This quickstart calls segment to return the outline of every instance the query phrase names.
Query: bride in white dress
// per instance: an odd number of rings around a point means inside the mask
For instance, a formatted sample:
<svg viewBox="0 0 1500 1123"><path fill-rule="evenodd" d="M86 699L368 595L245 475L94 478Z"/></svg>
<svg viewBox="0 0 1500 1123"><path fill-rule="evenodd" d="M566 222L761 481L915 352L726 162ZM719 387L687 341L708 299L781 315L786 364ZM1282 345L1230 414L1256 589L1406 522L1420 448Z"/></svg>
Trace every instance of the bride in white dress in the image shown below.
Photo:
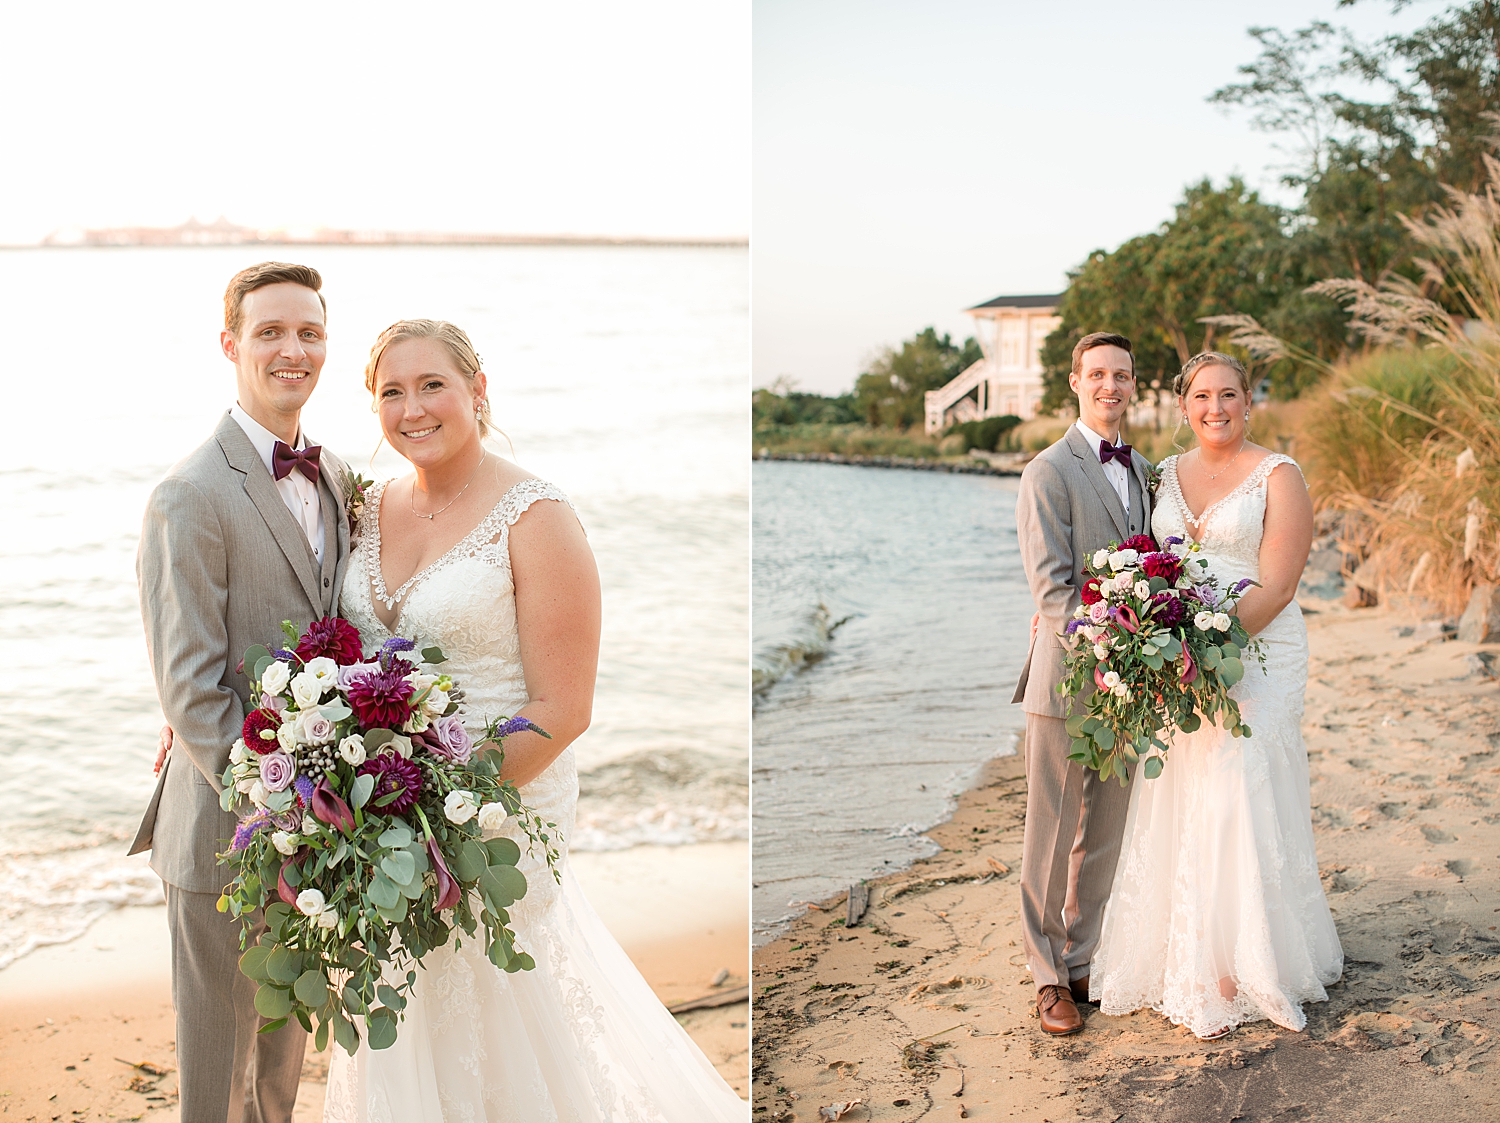
<svg viewBox="0 0 1500 1123"><path fill-rule="evenodd" d="M579 791L572 742L589 724L598 652L600 593L592 555L572 508L561 491L486 451L486 380L468 338L452 324L401 320L378 338L365 373L386 438L416 471L375 488L365 504L341 599L342 614L358 627L368 652L395 632L444 650L446 666L464 693L463 720L472 734L481 731L486 717L523 713L554 736L550 741L529 732L506 739L504 776L516 783L525 802L559 827L560 886L539 854L522 858L529 891L511 910L519 948L533 955L536 969L507 974L490 964L479 940L448 945L426 956L394 1046L382 1051L333 1049L324 1118L335 1123L447 1121L744 1121L748 1109L669 1014L590 907L570 872L567 855ZM507 832L527 850L527 839L513 828Z"/></svg>
<svg viewBox="0 0 1500 1123"><path fill-rule="evenodd" d="M1107 1015L1152 1008L1205 1039L1220 1037L1239 1024L1265 1018L1294 1031L1306 1026L1302 1002L1327 1000L1324 988L1342 976L1343 955L1319 878L1310 813L1308 760L1300 732L1308 665L1306 627L1294 596L1313 534L1311 501L1295 461L1247 442L1248 379L1240 363L1208 351L1185 364L1174 388L1200 448L1165 460L1151 526L1159 543L1172 536L1199 541L1222 589L1246 577L1261 581L1237 606L1242 624L1264 644L1265 664L1247 657L1245 678L1232 691L1253 736L1236 739L1214 724L1172 739L1165 769L1156 780L1134 779L1124 839L1091 975L1090 995Z"/></svg>

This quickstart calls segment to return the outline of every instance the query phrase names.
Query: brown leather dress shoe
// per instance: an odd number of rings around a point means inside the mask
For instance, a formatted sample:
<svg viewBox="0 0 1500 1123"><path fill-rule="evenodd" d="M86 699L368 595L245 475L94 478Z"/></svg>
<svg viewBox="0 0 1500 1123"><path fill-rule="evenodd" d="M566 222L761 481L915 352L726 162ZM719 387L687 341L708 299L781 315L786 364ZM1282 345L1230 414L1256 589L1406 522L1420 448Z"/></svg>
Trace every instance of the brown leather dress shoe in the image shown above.
<svg viewBox="0 0 1500 1123"><path fill-rule="evenodd" d="M1041 1029L1050 1035L1069 1035L1082 1031L1084 1024L1068 987L1060 985L1045 985L1038 990L1037 1006Z"/></svg>
<svg viewBox="0 0 1500 1123"><path fill-rule="evenodd" d="M1076 1005L1091 1001L1089 997L1089 976L1087 975L1070 982L1070 991Z"/></svg>

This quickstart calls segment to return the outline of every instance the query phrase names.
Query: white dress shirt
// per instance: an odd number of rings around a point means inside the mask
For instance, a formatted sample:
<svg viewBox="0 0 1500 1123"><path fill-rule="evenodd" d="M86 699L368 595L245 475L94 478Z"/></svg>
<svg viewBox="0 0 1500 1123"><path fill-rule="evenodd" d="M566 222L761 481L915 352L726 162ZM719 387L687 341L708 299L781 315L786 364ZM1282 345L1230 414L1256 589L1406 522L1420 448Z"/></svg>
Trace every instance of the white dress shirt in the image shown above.
<svg viewBox="0 0 1500 1123"><path fill-rule="evenodd" d="M1107 478L1119 496L1127 518L1130 510L1128 468L1114 457L1101 465ZM1098 456L1101 441L1106 440L1085 425L1080 419L1076 423L1077 428L1087 441L1094 456ZM1108 442L1111 446L1120 444L1118 432L1116 438Z"/></svg>
<svg viewBox="0 0 1500 1123"><path fill-rule="evenodd" d="M321 565L325 544L325 530L318 487L300 471L295 469L280 480L274 480L273 450L279 438L252 418L237 402L230 411L230 415L241 427L255 448L273 479L275 487L294 519L303 530L317 560ZM299 451L307 447L305 436L300 431L294 449Z"/></svg>

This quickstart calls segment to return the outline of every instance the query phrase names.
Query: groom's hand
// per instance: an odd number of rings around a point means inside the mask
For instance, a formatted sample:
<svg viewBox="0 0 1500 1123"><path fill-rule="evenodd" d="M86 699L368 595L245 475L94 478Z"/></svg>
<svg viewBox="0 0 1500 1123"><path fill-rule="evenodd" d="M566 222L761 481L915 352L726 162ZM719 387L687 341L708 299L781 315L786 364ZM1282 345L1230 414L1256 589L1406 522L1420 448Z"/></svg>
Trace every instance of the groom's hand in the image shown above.
<svg viewBox="0 0 1500 1123"><path fill-rule="evenodd" d="M1030 625L1030 642L1034 644L1039 625L1040 616L1038 612L1033 615ZM170 730L169 728L164 731L168 734L169 741Z"/></svg>
<svg viewBox="0 0 1500 1123"><path fill-rule="evenodd" d="M173 732L170 725L164 725L160 732L158 750L153 767L153 775L159 775L173 743Z"/></svg>

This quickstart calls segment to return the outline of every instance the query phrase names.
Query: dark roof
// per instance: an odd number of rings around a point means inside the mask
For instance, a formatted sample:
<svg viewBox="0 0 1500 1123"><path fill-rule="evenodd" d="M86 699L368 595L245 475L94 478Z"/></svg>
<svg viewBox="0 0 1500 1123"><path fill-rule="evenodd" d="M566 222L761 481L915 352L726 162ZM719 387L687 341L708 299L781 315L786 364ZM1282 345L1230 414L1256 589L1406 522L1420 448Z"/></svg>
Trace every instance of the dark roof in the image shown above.
<svg viewBox="0 0 1500 1123"><path fill-rule="evenodd" d="M999 296L966 310L971 311L983 308L1006 308L1013 307L1022 308L1051 307L1058 304L1063 294L1055 294L1004 296Z"/></svg>

